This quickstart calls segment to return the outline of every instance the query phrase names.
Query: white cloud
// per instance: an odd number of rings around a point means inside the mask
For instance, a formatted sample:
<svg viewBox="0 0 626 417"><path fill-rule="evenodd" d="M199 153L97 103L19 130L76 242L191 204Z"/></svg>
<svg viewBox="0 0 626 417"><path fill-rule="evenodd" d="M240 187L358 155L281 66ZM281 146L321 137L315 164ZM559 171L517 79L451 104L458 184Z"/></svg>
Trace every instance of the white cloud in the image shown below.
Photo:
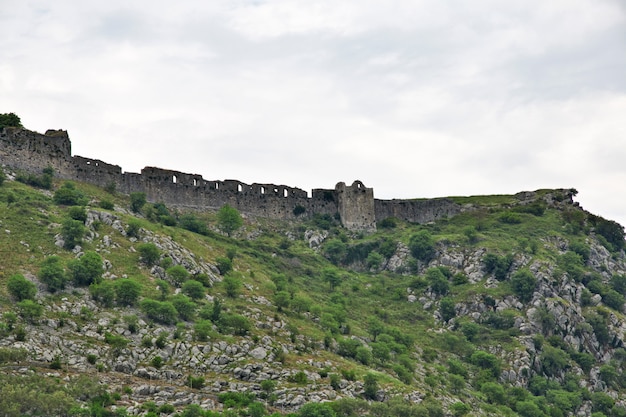
<svg viewBox="0 0 626 417"><path fill-rule="evenodd" d="M624 182L626 81L622 73L626 63L626 10L619 1L482 1L475 4L451 1L315 1L306 3L282 0L190 2L136 1L81 2L64 0L54 2L9 0L0 12L0 111L16 111L28 127L42 131L51 128L68 128L76 153L118 164L130 172L149 164L201 174L210 179L236 178L246 182L274 182L304 188L332 188L338 180L350 183L357 178L374 187L376 197L389 198L502 193L545 187L577 187L583 207L626 224L626 205L614 195Z"/></svg>

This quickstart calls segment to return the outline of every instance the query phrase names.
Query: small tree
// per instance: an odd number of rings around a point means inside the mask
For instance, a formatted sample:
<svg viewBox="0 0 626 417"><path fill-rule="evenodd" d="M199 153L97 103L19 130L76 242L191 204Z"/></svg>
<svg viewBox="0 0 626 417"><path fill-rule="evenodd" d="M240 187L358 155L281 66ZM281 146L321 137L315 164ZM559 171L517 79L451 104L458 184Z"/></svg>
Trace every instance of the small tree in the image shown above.
<svg viewBox="0 0 626 417"><path fill-rule="evenodd" d="M43 306L29 299L21 301L17 303L17 306L21 316L26 320L32 323L35 323L39 317L43 314Z"/></svg>
<svg viewBox="0 0 626 417"><path fill-rule="evenodd" d="M435 253L435 244L434 240L429 232L425 230L421 230L410 237L409 244L409 248L412 254L415 258L419 260L427 263L434 257Z"/></svg>
<svg viewBox="0 0 626 417"><path fill-rule="evenodd" d="M38 276L41 282L45 284L50 292L55 292L64 289L66 284L67 280L63 265L61 258L55 255L52 255L45 259L42 263Z"/></svg>
<svg viewBox="0 0 626 417"><path fill-rule="evenodd" d="M115 288L117 304L124 306L131 306L135 305L140 295L142 286L137 282L131 279L120 279L115 282Z"/></svg>
<svg viewBox="0 0 626 417"><path fill-rule="evenodd" d="M181 265L174 265L166 270L167 274L173 282L179 286L188 280L190 275L188 271Z"/></svg>
<svg viewBox="0 0 626 417"><path fill-rule="evenodd" d="M228 275L223 278L223 283L227 296L232 298L236 298L239 294L242 284L240 280L232 275Z"/></svg>
<svg viewBox="0 0 626 417"><path fill-rule="evenodd" d="M151 266L156 265L160 258L160 252L157 246L153 243L141 243L137 248L140 255L140 261L146 265Z"/></svg>
<svg viewBox="0 0 626 417"><path fill-rule="evenodd" d="M10 112L12 113L4 113L0 114L0 129L3 129L5 127L23 127L21 121L20 117L14 113Z"/></svg>
<svg viewBox="0 0 626 417"><path fill-rule="evenodd" d="M220 208L217 214L217 220L218 228L223 232L227 234L227 236L231 237L232 233L239 229L243 225L243 221L239 211L232 207L227 204Z"/></svg>
<svg viewBox="0 0 626 417"><path fill-rule="evenodd" d="M324 268L322 271L322 276L324 280L325 281L329 283L331 291L335 289L335 287L339 285L341 282L341 278L339 274L336 269L332 268Z"/></svg>
<svg viewBox="0 0 626 417"><path fill-rule="evenodd" d="M86 229L81 221L74 220L69 218L62 223L62 227L61 234L63 238L64 243L64 247L71 250L77 245L81 243Z"/></svg>
<svg viewBox="0 0 626 417"><path fill-rule="evenodd" d="M527 302L532 299L533 293L537 283L537 281L533 274L527 269L523 269L518 271L512 275L510 283L513 290L522 302Z"/></svg>
<svg viewBox="0 0 626 417"><path fill-rule="evenodd" d="M130 206L131 210L135 213L137 213L141 212L142 207L146 204L146 194L142 192L134 192L130 194L130 201L131 199Z"/></svg>
<svg viewBox="0 0 626 417"><path fill-rule="evenodd" d="M198 300L203 298L205 294L205 289L203 285L199 282L195 280L187 280L182 286L182 292L194 300Z"/></svg>
<svg viewBox="0 0 626 417"><path fill-rule="evenodd" d="M377 378L373 373L369 373L364 376L364 394L365 398L372 400L376 399L377 392L379 388Z"/></svg>
<svg viewBox="0 0 626 417"><path fill-rule="evenodd" d="M85 196L80 190L76 189L74 184L70 182L65 182L54 194L53 199L56 204L70 206L82 206L87 204L88 200Z"/></svg>
<svg viewBox="0 0 626 417"><path fill-rule="evenodd" d="M104 271L102 258L95 252L91 251L87 251L78 259L71 260L68 264L69 273L75 284L81 286L87 286L93 283L99 283Z"/></svg>
<svg viewBox="0 0 626 417"><path fill-rule="evenodd" d="M16 274L11 276L7 282L7 288L10 294L18 301L20 301L28 299L33 300L37 292L35 284L28 280L21 274Z"/></svg>

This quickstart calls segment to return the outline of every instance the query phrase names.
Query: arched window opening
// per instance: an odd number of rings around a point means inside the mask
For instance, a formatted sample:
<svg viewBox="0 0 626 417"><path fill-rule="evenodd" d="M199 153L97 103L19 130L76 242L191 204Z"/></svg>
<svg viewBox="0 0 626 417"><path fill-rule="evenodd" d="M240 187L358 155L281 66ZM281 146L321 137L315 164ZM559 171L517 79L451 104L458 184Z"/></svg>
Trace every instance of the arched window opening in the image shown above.
<svg viewBox="0 0 626 417"><path fill-rule="evenodd" d="M265 193L265 187L261 186L260 188L260 192L263 196Z"/></svg>
<svg viewBox="0 0 626 417"><path fill-rule="evenodd" d="M172 177L172 181L175 185L177 182L177 178L174 174Z"/></svg>
<svg viewBox="0 0 626 417"><path fill-rule="evenodd" d="M197 186L198 184L198 180L194 178L193 181L193 186Z"/></svg>
<svg viewBox="0 0 626 417"><path fill-rule="evenodd" d="M237 189L238 192L242 192L242 185L240 184L238 184Z"/></svg>
<svg viewBox="0 0 626 417"><path fill-rule="evenodd" d="M284 189L283 191L283 195L284 197L288 197L289 193L287 189Z"/></svg>

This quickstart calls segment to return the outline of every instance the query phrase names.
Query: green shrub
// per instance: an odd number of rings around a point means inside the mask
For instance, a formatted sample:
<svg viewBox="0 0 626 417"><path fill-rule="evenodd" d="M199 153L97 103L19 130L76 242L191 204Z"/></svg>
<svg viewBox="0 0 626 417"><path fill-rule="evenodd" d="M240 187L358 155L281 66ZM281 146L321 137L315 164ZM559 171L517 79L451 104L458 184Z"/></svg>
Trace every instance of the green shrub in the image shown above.
<svg viewBox="0 0 626 417"><path fill-rule="evenodd" d="M81 221L83 224L87 219L87 213L84 206L73 206L68 209L68 216L73 219L76 220Z"/></svg>
<svg viewBox="0 0 626 417"><path fill-rule="evenodd" d="M139 253L141 262L148 266L152 266L157 264L160 258L160 251L157 246L153 243L143 243L136 246Z"/></svg>
<svg viewBox="0 0 626 417"><path fill-rule="evenodd" d="M535 288L537 284L537 281L533 274L527 269L523 269L514 273L511 277L510 284L513 290L518 297L522 302L528 302L532 299Z"/></svg>
<svg viewBox="0 0 626 417"><path fill-rule="evenodd" d="M69 271L69 275L76 285L81 286L88 286L94 283L100 283L103 272L104 272L103 261L98 253L91 251L86 251L80 258L76 259L70 260L67 265Z"/></svg>
<svg viewBox="0 0 626 417"><path fill-rule="evenodd" d="M451 298L445 297L440 301L440 305L439 310L443 321L447 322L448 321L456 316L455 303Z"/></svg>
<svg viewBox="0 0 626 417"><path fill-rule="evenodd" d="M132 212L137 213L141 212L141 210L146 203L146 194L142 192L134 192L130 194L130 207Z"/></svg>
<svg viewBox="0 0 626 417"><path fill-rule="evenodd" d="M396 228L398 223L398 219L394 217L388 217L384 219L379 223L380 227L384 229L391 229Z"/></svg>
<svg viewBox="0 0 626 417"><path fill-rule="evenodd" d="M182 286L182 292L189 297L194 300L198 300L204 298L205 294L205 288L202 283L192 279L185 282Z"/></svg>
<svg viewBox="0 0 626 417"><path fill-rule="evenodd" d="M65 249L72 249L76 246L82 243L82 239L86 230L84 226L83 222L69 218L68 218L63 221L62 225L61 234L63 238L64 244Z"/></svg>
<svg viewBox="0 0 626 417"><path fill-rule="evenodd" d="M569 355L562 350L548 345L544 345L543 350L540 356L540 362L544 373L549 376L558 376L562 372L569 368Z"/></svg>
<svg viewBox="0 0 626 417"><path fill-rule="evenodd" d="M229 274L225 276L222 282L227 296L231 298L235 298L239 295L241 288L242 284L241 280L234 276Z"/></svg>
<svg viewBox="0 0 626 417"><path fill-rule="evenodd" d="M115 288L116 300L117 304L121 306L134 306L138 300L142 289L142 286L136 280L123 278L115 281L114 288Z"/></svg>
<svg viewBox="0 0 626 417"><path fill-rule="evenodd" d="M364 384L363 386L364 390L363 394L366 399L374 400L376 398L379 387L376 375L372 373L367 373L364 377Z"/></svg>
<svg viewBox="0 0 626 417"><path fill-rule="evenodd" d="M15 274L10 277L7 281L7 288L10 294L18 301L29 299L33 300L35 298L37 291L36 285L30 281L26 279L23 275L19 274Z"/></svg>
<svg viewBox="0 0 626 417"><path fill-rule="evenodd" d="M26 299L17 303L16 305L20 315L26 320L32 323L36 323L38 319L42 316L43 312L43 306L30 299Z"/></svg>
<svg viewBox="0 0 626 417"><path fill-rule="evenodd" d="M145 299L140 302L140 307L149 318L161 323L166 324L171 324L175 323L177 318L178 314L177 310L171 302L163 302L151 299Z"/></svg>
<svg viewBox="0 0 626 417"><path fill-rule="evenodd" d="M470 356L470 362L482 368L490 371L494 378L498 378L501 372L501 367L500 360L494 355L484 351L477 350Z"/></svg>
<svg viewBox="0 0 626 417"><path fill-rule="evenodd" d="M112 201L108 200L104 199L106 200L101 200L99 203L99 207L106 210L114 210L114 204Z"/></svg>
<svg viewBox="0 0 626 417"><path fill-rule="evenodd" d="M197 320L194 325L194 336L197 341L206 342L209 338L209 337L213 332L213 323L208 320Z"/></svg>
<svg viewBox="0 0 626 417"><path fill-rule="evenodd" d="M235 314L222 314L218 323L218 327L222 333L230 333L243 336L247 334L252 327L250 321L245 317L241 315Z"/></svg>
<svg viewBox="0 0 626 417"><path fill-rule="evenodd" d="M66 182L53 194L53 200L56 204L70 206L83 206L87 204L88 200L84 194L80 190L76 189L74 184L70 182Z"/></svg>
<svg viewBox="0 0 626 417"><path fill-rule="evenodd" d="M168 276L176 285L180 286L189 279L190 273L181 265L175 265L165 270Z"/></svg>
<svg viewBox="0 0 626 417"><path fill-rule="evenodd" d="M435 253L435 243L433 238L429 232L425 230L421 230L410 237L409 242L409 248L413 257L423 262L427 263L434 257Z"/></svg>
<svg viewBox="0 0 626 417"><path fill-rule="evenodd" d="M512 212L508 211L501 214L498 219L500 222L508 224L519 224L522 222L522 218L519 214Z"/></svg>
<svg viewBox="0 0 626 417"><path fill-rule="evenodd" d="M64 289L67 281L67 279L61 258L55 255L53 255L46 258L42 263L38 274L39 280L45 284L50 292L56 292Z"/></svg>
<svg viewBox="0 0 626 417"><path fill-rule="evenodd" d="M90 293L93 299L101 304L106 307L112 307L114 303L116 295L114 282L106 280L98 284L90 284L89 289Z"/></svg>
<svg viewBox="0 0 626 417"><path fill-rule="evenodd" d="M345 243L339 239L335 238L327 240L323 247L323 253L326 258L333 264L338 265L343 261L348 249Z"/></svg>
<svg viewBox="0 0 626 417"><path fill-rule="evenodd" d="M128 223L126 230L126 233L127 237L131 238L140 238L141 226L140 222L136 219L130 219Z"/></svg>
<svg viewBox="0 0 626 417"><path fill-rule="evenodd" d="M180 319L187 321L191 321L194 317L197 306L198 305L188 297L182 294L177 295L172 297L171 302L174 306L177 312Z"/></svg>
<svg viewBox="0 0 626 417"><path fill-rule="evenodd" d="M608 289L602 296L602 302L609 307L617 311L621 312L623 308L625 300L623 295L612 289Z"/></svg>
<svg viewBox="0 0 626 417"><path fill-rule="evenodd" d="M232 207L227 204L220 208L217 214L217 225L220 230L225 233L230 237L232 233L239 229L243 225L243 221L239 211Z"/></svg>
<svg viewBox="0 0 626 417"><path fill-rule="evenodd" d="M179 219L180 228L181 227L192 232L203 235L208 235L209 231L206 224L202 221L197 218L192 214L183 214Z"/></svg>
<svg viewBox="0 0 626 417"><path fill-rule="evenodd" d="M233 266L232 264L232 260L230 258L226 257L219 257L215 259L216 265L221 275L224 275L231 271Z"/></svg>
<svg viewBox="0 0 626 417"><path fill-rule="evenodd" d="M505 256L499 256L492 253L488 253L483 257L483 261L485 268L485 273L493 273L495 278L500 281L503 281L506 277L508 273L513 262L513 256L509 254Z"/></svg>

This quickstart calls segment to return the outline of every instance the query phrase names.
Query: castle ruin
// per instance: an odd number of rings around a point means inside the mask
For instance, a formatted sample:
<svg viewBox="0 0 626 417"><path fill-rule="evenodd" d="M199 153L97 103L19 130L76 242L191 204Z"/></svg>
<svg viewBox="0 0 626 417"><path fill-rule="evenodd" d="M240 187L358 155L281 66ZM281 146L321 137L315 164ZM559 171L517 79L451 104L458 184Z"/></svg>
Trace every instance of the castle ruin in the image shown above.
<svg viewBox="0 0 626 417"><path fill-rule="evenodd" d="M37 174L47 167L53 167L58 178L85 182L104 187L114 185L116 190L123 193L144 192L148 201L164 203L168 206L198 210L218 209L226 203L248 215L268 218L294 220L310 218L317 214L334 216L338 215L343 226L352 231L372 231L376 229L376 223L386 218L393 217L410 222L423 223L457 214L462 210L459 205L446 198L411 200L379 200L374 198L373 189L356 180L350 186L340 181L334 189L313 189L310 198L305 190L282 185L254 183L250 185L236 180L206 180L200 175L146 166L140 173L122 172L121 167L98 160L71 155L71 143L66 130L49 130L43 134L20 128L6 127L0 131L0 165Z"/></svg>

